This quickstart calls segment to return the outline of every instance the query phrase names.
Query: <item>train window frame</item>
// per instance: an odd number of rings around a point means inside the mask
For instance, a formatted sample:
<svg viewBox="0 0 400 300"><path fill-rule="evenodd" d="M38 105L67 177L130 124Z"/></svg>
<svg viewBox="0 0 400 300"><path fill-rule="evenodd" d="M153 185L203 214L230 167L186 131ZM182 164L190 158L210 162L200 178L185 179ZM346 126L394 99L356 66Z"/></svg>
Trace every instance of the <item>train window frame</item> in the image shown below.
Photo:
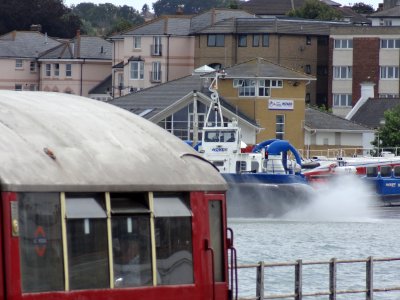
<svg viewBox="0 0 400 300"><path fill-rule="evenodd" d="M153 260L152 225L149 193L110 193L111 222L112 232L112 256L113 280L115 288L130 288L152 286L157 284L154 264ZM126 251L121 251L122 247Z"/></svg>
<svg viewBox="0 0 400 300"><path fill-rule="evenodd" d="M64 272L65 266L63 251L63 242L60 194L55 192L22 192L17 194L18 205L19 243L20 266L21 278L21 289L22 293L34 293L60 291L65 291L65 276ZM48 208L53 204L53 213L49 214L35 214L36 209ZM31 216L36 227L30 226L25 227L25 223ZM34 274L26 275L29 266ZM30 250L34 250L33 255L26 256ZM39 221L44 219L47 219L46 225ZM29 247L29 239L33 238L31 247ZM26 205L30 209L24 210L22 207ZM56 223L59 228L48 228L55 226ZM35 202L40 196L40 200L37 204ZM44 264L49 264L47 270ZM32 203L24 203L25 200ZM29 231L33 235L29 237ZM49 257L51 262L47 263ZM50 220L53 224L48 224ZM28 236L24 235L28 232ZM53 201L54 203L48 203Z"/></svg>
<svg viewBox="0 0 400 300"><path fill-rule="evenodd" d="M96 232L109 232L106 198L106 193L65 193L64 197L65 201L65 240L65 250L67 254L66 264L68 267L67 275L68 281L68 290L76 290L105 289L110 288L110 276L109 239L108 235L96 234ZM89 198L83 206L87 209L79 213L74 209L78 208L82 208L82 206L76 204L77 199L81 201ZM90 240L97 242L90 247ZM87 208L91 208L95 211L88 212ZM80 233L82 233L78 239L75 235ZM104 272L99 271L100 267L104 268ZM84 262L80 260L84 254ZM93 259L92 265L88 258ZM104 212L99 212L101 208Z"/></svg>
<svg viewBox="0 0 400 300"><path fill-rule="evenodd" d="M161 281L159 285L163 286L176 285L194 284L193 240L192 223L192 214L188 197L184 194L178 193L155 193L153 196L155 243L154 245L156 250L155 257L155 265ZM168 203L173 205L176 211L166 207Z"/></svg>

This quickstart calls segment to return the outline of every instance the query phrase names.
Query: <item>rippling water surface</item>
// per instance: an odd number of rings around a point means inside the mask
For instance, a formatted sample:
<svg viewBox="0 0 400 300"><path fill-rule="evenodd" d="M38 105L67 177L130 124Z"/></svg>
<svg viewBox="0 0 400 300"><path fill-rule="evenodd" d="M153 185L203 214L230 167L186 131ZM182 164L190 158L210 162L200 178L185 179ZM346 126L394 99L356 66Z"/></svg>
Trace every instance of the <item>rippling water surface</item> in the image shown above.
<svg viewBox="0 0 400 300"><path fill-rule="evenodd" d="M237 251L239 264L254 264L260 261L268 262L293 262L299 259L306 261L327 261L334 257L339 260L350 259L365 259L371 256L378 258L395 257L400 257L400 207L379 207L377 202L369 196L368 189L347 178L345 182L337 183L332 186L327 186L320 190L313 202L308 206L291 212L280 219L228 219L228 224L234 231L234 240ZM281 293L293 293L294 285L294 267L281 267L279 268L267 268L265 274L265 296ZM339 264L337 268L337 290L365 289L365 263ZM325 291L329 289L329 265L314 265L312 266L303 266L303 293ZM374 262L374 288L400 287L400 261ZM256 269L239 269L239 296L254 296L256 288ZM400 298L400 292L391 292L387 293L374 293L374 299L396 300ZM365 294L354 294L352 295L338 295L336 299L365 299ZM327 295L316 297L307 297L307 299L329 299Z"/></svg>

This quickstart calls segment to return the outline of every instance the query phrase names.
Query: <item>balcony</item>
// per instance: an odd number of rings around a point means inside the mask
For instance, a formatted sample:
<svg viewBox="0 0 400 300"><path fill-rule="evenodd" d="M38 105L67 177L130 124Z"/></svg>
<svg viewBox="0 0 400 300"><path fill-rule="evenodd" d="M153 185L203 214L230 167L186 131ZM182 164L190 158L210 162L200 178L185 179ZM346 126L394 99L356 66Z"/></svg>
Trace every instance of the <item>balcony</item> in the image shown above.
<svg viewBox="0 0 400 300"><path fill-rule="evenodd" d="M162 56L162 45L160 44L152 44L151 47L151 56Z"/></svg>

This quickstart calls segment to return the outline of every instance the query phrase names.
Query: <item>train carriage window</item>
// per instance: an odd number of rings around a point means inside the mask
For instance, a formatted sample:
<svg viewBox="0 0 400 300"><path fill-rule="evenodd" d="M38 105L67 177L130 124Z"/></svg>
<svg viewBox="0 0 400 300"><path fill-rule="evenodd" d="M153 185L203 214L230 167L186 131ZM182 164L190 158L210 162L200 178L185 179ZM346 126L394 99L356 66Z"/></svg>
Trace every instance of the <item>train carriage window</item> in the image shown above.
<svg viewBox="0 0 400 300"><path fill-rule="evenodd" d="M124 194L112 193L111 198L112 228L113 251L114 263L114 275L115 287L120 288L124 287L151 286L153 282L151 258L150 218L150 211L148 201L147 193L140 193Z"/></svg>
<svg viewBox="0 0 400 300"><path fill-rule="evenodd" d="M194 282L193 275L193 263L191 213L188 203L182 195L169 195L155 194L154 199L154 206L156 245L156 262L157 270L161 278L161 285L184 284L190 284Z"/></svg>
<svg viewBox="0 0 400 300"><path fill-rule="evenodd" d="M101 288L109 288L109 271L108 250L106 213L105 208L105 194L82 194L68 193L66 197L67 238L70 290Z"/></svg>
<svg viewBox="0 0 400 300"><path fill-rule="evenodd" d="M19 193L18 198L19 228L20 236L19 240L20 248L22 291L27 292L64 291L64 275L61 224L60 194L56 193Z"/></svg>

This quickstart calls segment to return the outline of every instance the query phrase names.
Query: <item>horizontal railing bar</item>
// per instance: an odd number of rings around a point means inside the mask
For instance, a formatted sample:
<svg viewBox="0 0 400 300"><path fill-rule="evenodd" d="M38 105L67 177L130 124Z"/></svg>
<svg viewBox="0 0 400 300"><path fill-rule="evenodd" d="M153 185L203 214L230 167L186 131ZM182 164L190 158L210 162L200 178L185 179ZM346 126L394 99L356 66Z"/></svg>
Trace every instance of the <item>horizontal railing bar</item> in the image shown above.
<svg viewBox="0 0 400 300"><path fill-rule="evenodd" d="M290 266L294 266L298 263L294 262L274 262L268 263L264 262L264 267L273 267ZM354 263L363 263L368 261L368 259L349 259L347 260L336 260L336 264L343 263L341 264ZM303 261L302 264L305 265L317 265L328 264L332 261ZM374 256L373 261L376 262L383 262L396 261L400 261L400 258L375 258ZM236 266L238 269L249 268L256 268L260 266L260 264L244 264Z"/></svg>

